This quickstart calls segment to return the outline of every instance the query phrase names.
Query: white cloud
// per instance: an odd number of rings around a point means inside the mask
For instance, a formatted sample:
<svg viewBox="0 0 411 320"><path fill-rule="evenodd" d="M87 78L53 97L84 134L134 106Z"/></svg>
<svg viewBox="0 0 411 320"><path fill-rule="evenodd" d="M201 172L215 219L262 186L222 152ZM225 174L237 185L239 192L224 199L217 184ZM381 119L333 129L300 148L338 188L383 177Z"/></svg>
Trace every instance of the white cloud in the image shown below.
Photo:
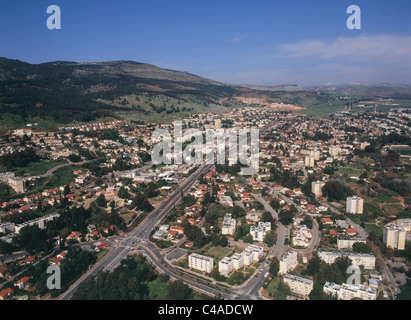
<svg viewBox="0 0 411 320"><path fill-rule="evenodd" d="M311 57L326 60L341 59L358 62L363 61L377 63L404 63L411 64L411 36L385 35L377 35L373 36L365 35L361 35L356 37L340 37L332 41L327 42L320 40L305 40L293 43L280 44L274 47L274 57L308 58Z"/></svg>

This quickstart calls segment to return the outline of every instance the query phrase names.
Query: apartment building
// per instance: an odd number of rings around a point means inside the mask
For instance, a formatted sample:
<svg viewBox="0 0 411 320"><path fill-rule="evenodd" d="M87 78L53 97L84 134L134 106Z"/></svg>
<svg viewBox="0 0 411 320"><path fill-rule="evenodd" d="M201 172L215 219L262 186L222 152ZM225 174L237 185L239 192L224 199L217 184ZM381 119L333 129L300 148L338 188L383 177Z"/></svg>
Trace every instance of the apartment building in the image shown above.
<svg viewBox="0 0 411 320"><path fill-rule="evenodd" d="M222 227L222 234L225 235L233 235L235 231L236 224L236 220L232 218L232 215L230 214L226 214L224 217Z"/></svg>
<svg viewBox="0 0 411 320"><path fill-rule="evenodd" d="M363 212L363 199L357 196L350 196L352 197L347 197L346 204L346 211L347 213L356 214L362 214Z"/></svg>
<svg viewBox="0 0 411 320"><path fill-rule="evenodd" d="M256 245L250 245L240 253L236 253L230 257L224 257L219 263L218 268L219 266L219 271L222 275L226 276L228 274L233 270L237 270L241 268L241 267L245 265L249 265L254 262L259 261L263 257L264 253L264 248Z"/></svg>
<svg viewBox="0 0 411 320"><path fill-rule="evenodd" d="M316 197L320 197L322 194L322 188L324 184L322 181L313 181L311 185L312 187L312 192L315 196Z"/></svg>
<svg viewBox="0 0 411 320"><path fill-rule="evenodd" d="M258 226L252 226L250 229L250 233L254 241L264 242L264 238L267 232L271 230L271 222L258 222Z"/></svg>
<svg viewBox="0 0 411 320"><path fill-rule="evenodd" d="M357 298L364 300L376 300L377 296L377 290L371 287L362 285L357 285L359 286L344 283L341 285L329 282L324 283L323 291L326 293L335 296L340 300L351 300Z"/></svg>
<svg viewBox="0 0 411 320"><path fill-rule="evenodd" d="M34 219L34 220L27 221L23 223L14 226L14 232L18 234L23 227L37 225L40 229L44 229L47 222L48 222L60 216L60 214L58 213L52 213L42 217Z"/></svg>
<svg viewBox="0 0 411 320"><path fill-rule="evenodd" d="M339 250L344 249L352 249L353 244L359 242L366 244L366 240L362 238L337 238L337 246Z"/></svg>
<svg viewBox="0 0 411 320"><path fill-rule="evenodd" d="M340 154L341 148L338 146L330 146L329 149L329 154L332 156L338 156Z"/></svg>
<svg viewBox="0 0 411 320"><path fill-rule="evenodd" d="M304 160L305 167L314 167L315 165L315 160L314 156L308 155L305 156L305 162Z"/></svg>
<svg viewBox="0 0 411 320"><path fill-rule="evenodd" d="M313 289L313 280L308 279L293 275L289 274L285 274L284 277L284 283L286 283L290 288L292 292L298 294L302 296L307 297Z"/></svg>
<svg viewBox="0 0 411 320"><path fill-rule="evenodd" d="M189 256L189 267L192 268L208 273L210 273L213 267L213 258L194 253Z"/></svg>
<svg viewBox="0 0 411 320"><path fill-rule="evenodd" d="M384 226L383 237L383 242L387 245L385 246L393 249L404 250L405 248L406 232L403 226L395 224L388 224Z"/></svg>
<svg viewBox="0 0 411 320"><path fill-rule="evenodd" d="M279 274L285 274L289 271L297 267L298 263L297 256L297 252L295 251L289 250L280 260Z"/></svg>
<svg viewBox="0 0 411 320"><path fill-rule="evenodd" d="M233 263L232 258L228 257L224 257L224 258L220 260L218 265L219 271L220 274L227 277L229 274L233 269Z"/></svg>
<svg viewBox="0 0 411 320"><path fill-rule="evenodd" d="M318 251L318 257L325 262L329 264L334 263L337 258L344 257L348 257L352 261L352 265L357 266L362 266L366 269L375 269L376 257L372 254L360 253L346 252L342 252L336 251L330 252L322 251Z"/></svg>

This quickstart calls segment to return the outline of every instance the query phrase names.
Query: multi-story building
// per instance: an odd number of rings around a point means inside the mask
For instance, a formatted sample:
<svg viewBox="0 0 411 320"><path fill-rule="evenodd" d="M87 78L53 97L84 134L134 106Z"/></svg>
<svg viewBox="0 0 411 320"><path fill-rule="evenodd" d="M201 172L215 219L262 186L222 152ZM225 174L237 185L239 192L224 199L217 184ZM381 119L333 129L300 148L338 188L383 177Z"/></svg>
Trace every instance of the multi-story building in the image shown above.
<svg viewBox="0 0 411 320"><path fill-rule="evenodd" d="M308 155L306 155L305 158L305 167L314 167L315 165L315 160L314 156Z"/></svg>
<svg viewBox="0 0 411 320"><path fill-rule="evenodd" d="M347 213L358 214L362 214L363 212L363 199L357 196L350 196L352 197L347 197L346 206L346 211Z"/></svg>
<svg viewBox="0 0 411 320"><path fill-rule="evenodd" d="M209 273L210 273L213 267L213 258L194 253L189 256L189 267L192 268Z"/></svg>
<svg viewBox="0 0 411 320"><path fill-rule="evenodd" d="M340 152L340 150L341 150L339 146L330 146L329 149L329 154L332 156L338 156Z"/></svg>
<svg viewBox="0 0 411 320"><path fill-rule="evenodd" d="M322 190L323 182L319 181L313 181L312 184L312 192L315 196L316 197L320 197L322 194Z"/></svg>
<svg viewBox="0 0 411 320"><path fill-rule="evenodd" d="M16 177L14 173L8 172L4 173L0 173L0 181L4 181L6 183L17 193L22 193L27 191L26 187L26 183L25 179L18 177Z"/></svg>
<svg viewBox="0 0 411 320"><path fill-rule="evenodd" d="M365 243L366 243L366 240L362 238L339 238L341 237L337 238L337 246L339 250L344 249L352 249L353 244L358 242Z"/></svg>
<svg viewBox="0 0 411 320"><path fill-rule="evenodd" d="M254 241L264 242L263 241L265 236L267 232L271 230L271 222L260 222L259 221L258 226L252 226L250 229L250 234L251 234Z"/></svg>
<svg viewBox="0 0 411 320"><path fill-rule="evenodd" d="M249 265L254 262L259 261L263 257L264 253L264 248L256 245L250 245L240 253L236 253L230 257L226 257L219 261L219 271L222 275L226 275L233 270L238 270L244 265Z"/></svg>
<svg viewBox="0 0 411 320"><path fill-rule="evenodd" d="M293 275L289 274L285 274L284 279L284 283L286 283L290 288L292 292L306 297L309 295L313 288L313 280L308 279Z"/></svg>
<svg viewBox="0 0 411 320"><path fill-rule="evenodd" d="M220 274L224 276L228 276L229 274L233 269L233 262L231 258L229 257L224 257L224 258L220 260L218 266Z"/></svg>
<svg viewBox="0 0 411 320"><path fill-rule="evenodd" d="M239 269L243 266L244 262L244 256L242 254L236 253L231 257L231 259L233 264L233 268L238 270ZM248 261L250 260L249 258Z"/></svg>
<svg viewBox="0 0 411 320"><path fill-rule="evenodd" d="M289 271L297 267L298 263L297 256L297 252L295 251L289 250L280 260L279 273L281 274L285 274Z"/></svg>
<svg viewBox="0 0 411 320"><path fill-rule="evenodd" d="M323 291L326 293L335 296L340 300L351 300L357 298L364 300L376 300L377 296L377 290L371 287L362 285L358 285L358 286L345 283L341 285L329 282L324 283Z"/></svg>
<svg viewBox="0 0 411 320"><path fill-rule="evenodd" d="M37 218L33 220L27 221L17 225L15 225L14 230L14 232L18 234L23 227L37 225L40 229L44 229L46 225L46 223L60 216L60 214L55 212L42 217Z"/></svg>
<svg viewBox="0 0 411 320"><path fill-rule="evenodd" d="M393 249L404 250L405 248L406 232L403 226L393 223L384 226L383 237L383 242L387 245L385 246Z"/></svg>
<svg viewBox="0 0 411 320"><path fill-rule="evenodd" d="M225 235L233 235L235 231L236 224L236 220L232 218L231 214L226 214L224 217L222 227L222 234Z"/></svg>
<svg viewBox="0 0 411 320"><path fill-rule="evenodd" d="M366 269L375 269L376 257L372 254L361 253L345 252L340 252L336 251L330 252L322 251L318 251L318 257L328 264L334 263L337 258L342 257L348 257L352 261L352 265L357 266L362 266Z"/></svg>

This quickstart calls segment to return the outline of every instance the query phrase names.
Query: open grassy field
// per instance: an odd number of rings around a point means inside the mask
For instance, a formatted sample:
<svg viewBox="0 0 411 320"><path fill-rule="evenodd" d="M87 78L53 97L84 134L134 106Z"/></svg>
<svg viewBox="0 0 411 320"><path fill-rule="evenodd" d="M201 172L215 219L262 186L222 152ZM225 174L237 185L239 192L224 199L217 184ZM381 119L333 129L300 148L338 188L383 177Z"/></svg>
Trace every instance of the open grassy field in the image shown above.
<svg viewBox="0 0 411 320"><path fill-rule="evenodd" d="M163 300L167 299L168 290L168 286L167 283L161 282L159 277L152 281L147 284L150 293L148 297L152 300Z"/></svg>
<svg viewBox="0 0 411 320"><path fill-rule="evenodd" d="M220 260L231 253L234 249L230 248L214 247L213 247L207 251L206 255L214 258Z"/></svg>
<svg viewBox="0 0 411 320"><path fill-rule="evenodd" d="M378 236L376 237L382 237L383 235L383 229L375 224L373 223L365 223L365 228L368 233L373 232Z"/></svg>
<svg viewBox="0 0 411 320"><path fill-rule="evenodd" d="M45 161L33 162L24 167L17 168L10 170L8 170L4 167L0 165L0 173L10 171L14 173L18 176L23 176L27 175L31 176L35 176L43 174L49 170L50 169L58 165L66 163L68 163L64 160L52 160L48 161Z"/></svg>

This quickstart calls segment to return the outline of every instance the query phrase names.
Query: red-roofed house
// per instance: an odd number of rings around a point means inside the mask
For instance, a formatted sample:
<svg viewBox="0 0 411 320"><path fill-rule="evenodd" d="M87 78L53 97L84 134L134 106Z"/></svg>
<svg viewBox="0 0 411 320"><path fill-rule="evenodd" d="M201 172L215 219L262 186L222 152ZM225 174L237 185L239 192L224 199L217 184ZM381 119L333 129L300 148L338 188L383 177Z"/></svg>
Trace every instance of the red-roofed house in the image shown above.
<svg viewBox="0 0 411 320"><path fill-rule="evenodd" d="M356 230L353 228L347 228L346 232L348 234L346 235L353 236L356 234Z"/></svg>
<svg viewBox="0 0 411 320"><path fill-rule="evenodd" d="M181 235L185 234L184 233L184 227L175 226L171 226L170 228L170 232L174 231Z"/></svg>
<svg viewBox="0 0 411 320"><path fill-rule="evenodd" d="M4 290L0 292L0 300L4 300L11 296L14 292L13 289L9 288L8 288L4 289Z"/></svg>
<svg viewBox="0 0 411 320"><path fill-rule="evenodd" d="M329 218L321 218L321 222L324 224L332 225L333 223L333 221Z"/></svg>
<svg viewBox="0 0 411 320"><path fill-rule="evenodd" d="M16 286L20 289L24 289L27 286L28 282L32 277L24 277L19 280L15 282L14 281L14 286Z"/></svg>

